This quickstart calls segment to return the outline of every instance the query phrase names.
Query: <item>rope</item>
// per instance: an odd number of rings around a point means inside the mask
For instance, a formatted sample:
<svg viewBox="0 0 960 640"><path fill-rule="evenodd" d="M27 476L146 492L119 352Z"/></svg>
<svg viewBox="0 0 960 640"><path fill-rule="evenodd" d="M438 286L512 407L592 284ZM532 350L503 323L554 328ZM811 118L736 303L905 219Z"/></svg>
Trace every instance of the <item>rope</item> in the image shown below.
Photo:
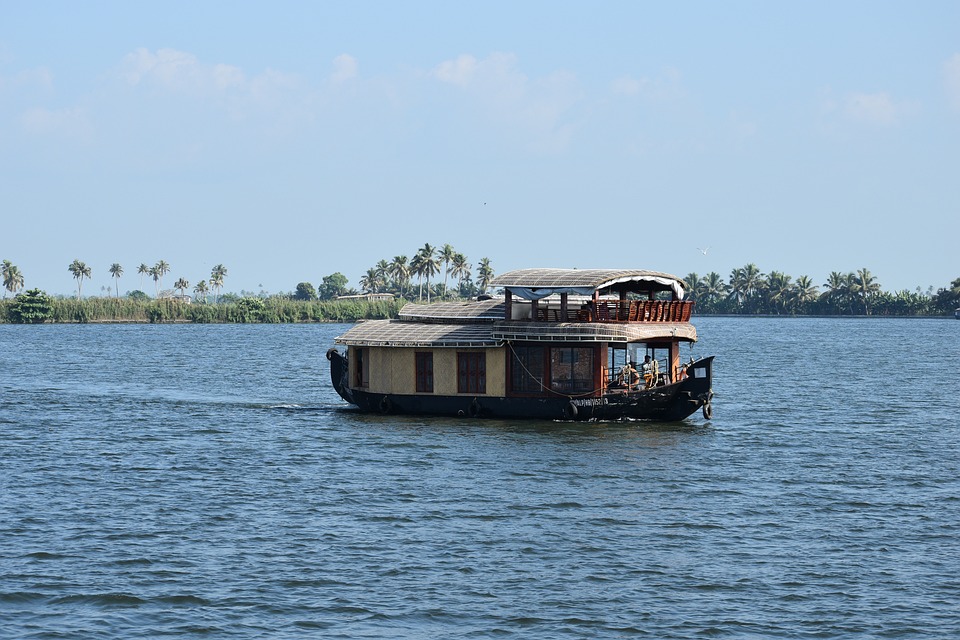
<svg viewBox="0 0 960 640"><path fill-rule="evenodd" d="M514 362L519 363L521 367L533 381L537 383L542 390L562 397L566 397L570 399L582 397L587 397L603 392L603 387L579 394L567 394L557 391L544 385L541 379L533 375L521 360L515 350L512 343L508 343L511 351L514 356Z"/></svg>

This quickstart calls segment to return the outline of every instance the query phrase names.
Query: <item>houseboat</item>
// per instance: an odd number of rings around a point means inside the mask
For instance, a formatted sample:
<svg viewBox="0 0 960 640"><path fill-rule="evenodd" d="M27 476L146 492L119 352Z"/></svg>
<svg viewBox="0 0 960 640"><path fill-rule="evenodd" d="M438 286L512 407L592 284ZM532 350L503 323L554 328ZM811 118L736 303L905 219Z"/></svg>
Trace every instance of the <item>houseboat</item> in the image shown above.
<svg viewBox="0 0 960 640"><path fill-rule="evenodd" d="M506 273L492 280L492 286L503 291L502 297L467 301L404 305L397 319L359 322L334 340L346 350L328 349L332 385L343 399L365 411L389 414L425 414L501 418L534 418L564 420L632 420L680 421L700 410L705 419L712 418L712 356L682 362L681 345L697 341L696 328L689 322L694 302L684 301L684 281L674 276L654 271L597 269L525 269Z"/></svg>

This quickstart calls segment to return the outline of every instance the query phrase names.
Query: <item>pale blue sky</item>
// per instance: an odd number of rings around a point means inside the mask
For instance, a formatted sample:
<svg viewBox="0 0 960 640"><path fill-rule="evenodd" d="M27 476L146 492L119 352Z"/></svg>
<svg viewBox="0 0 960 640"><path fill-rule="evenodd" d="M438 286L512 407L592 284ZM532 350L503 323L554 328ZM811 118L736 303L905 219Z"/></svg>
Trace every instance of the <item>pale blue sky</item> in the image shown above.
<svg viewBox="0 0 960 640"><path fill-rule="evenodd" d="M451 244L474 264L489 256L497 273L525 266L647 268L678 274L717 272L724 276L747 263L824 283L830 271L872 270L885 290L940 288L960 276L960 2L350 2L1 2L0 10L0 257L19 265L28 286L68 295L76 286L66 266L77 257L94 269L84 293L99 294L114 261L125 267L120 291L140 288L136 266L164 259L173 267L164 284L181 277L197 283L219 262L229 269L225 290L283 291L341 270L353 286L377 260L412 254L425 243Z"/></svg>

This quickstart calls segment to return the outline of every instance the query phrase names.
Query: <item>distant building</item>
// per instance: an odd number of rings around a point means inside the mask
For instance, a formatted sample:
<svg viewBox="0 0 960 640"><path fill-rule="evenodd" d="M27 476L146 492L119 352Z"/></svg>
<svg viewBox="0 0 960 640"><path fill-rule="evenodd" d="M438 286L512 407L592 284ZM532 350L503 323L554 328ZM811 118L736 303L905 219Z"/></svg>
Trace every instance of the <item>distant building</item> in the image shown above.
<svg viewBox="0 0 960 640"><path fill-rule="evenodd" d="M191 304L193 299L191 295L177 295L174 290L163 290L158 293L157 300L173 300L185 304Z"/></svg>
<svg viewBox="0 0 960 640"><path fill-rule="evenodd" d="M361 294L338 296L334 299L339 300L370 301L370 302L377 301L392 301L396 296L390 293L369 293L367 294Z"/></svg>

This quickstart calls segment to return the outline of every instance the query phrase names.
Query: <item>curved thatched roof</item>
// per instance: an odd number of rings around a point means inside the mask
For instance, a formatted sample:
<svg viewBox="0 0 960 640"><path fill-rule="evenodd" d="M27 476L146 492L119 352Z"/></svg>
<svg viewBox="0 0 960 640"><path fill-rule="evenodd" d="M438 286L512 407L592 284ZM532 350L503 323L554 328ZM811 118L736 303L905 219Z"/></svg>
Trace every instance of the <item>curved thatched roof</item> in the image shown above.
<svg viewBox="0 0 960 640"><path fill-rule="evenodd" d="M490 322L503 319L505 312L505 304L503 300L490 299L481 301L439 302L428 304L417 304L409 303L403 306L399 313L399 319L406 321L434 322L443 321L448 321L465 323L470 322Z"/></svg>
<svg viewBox="0 0 960 640"><path fill-rule="evenodd" d="M396 320L371 320L357 323L345 333L335 338L335 343L356 346L423 347L485 347L498 346L502 343L491 335L491 324L429 324Z"/></svg>
<svg viewBox="0 0 960 640"><path fill-rule="evenodd" d="M425 347L493 347L502 345L506 341L587 342L607 342L624 343L677 338L686 341L697 341L696 329L689 323L562 323L500 322L490 324L428 324L395 320L373 320L359 323L335 339L335 343L356 346Z"/></svg>
<svg viewBox="0 0 960 640"><path fill-rule="evenodd" d="M586 290L606 290L623 288L640 290L647 289L664 291L672 290L682 299L684 283L682 279L667 273L645 270L589 269L572 269L538 268L511 271L498 276L491 282L491 286L502 287L515 291L522 290L571 290L581 294Z"/></svg>

